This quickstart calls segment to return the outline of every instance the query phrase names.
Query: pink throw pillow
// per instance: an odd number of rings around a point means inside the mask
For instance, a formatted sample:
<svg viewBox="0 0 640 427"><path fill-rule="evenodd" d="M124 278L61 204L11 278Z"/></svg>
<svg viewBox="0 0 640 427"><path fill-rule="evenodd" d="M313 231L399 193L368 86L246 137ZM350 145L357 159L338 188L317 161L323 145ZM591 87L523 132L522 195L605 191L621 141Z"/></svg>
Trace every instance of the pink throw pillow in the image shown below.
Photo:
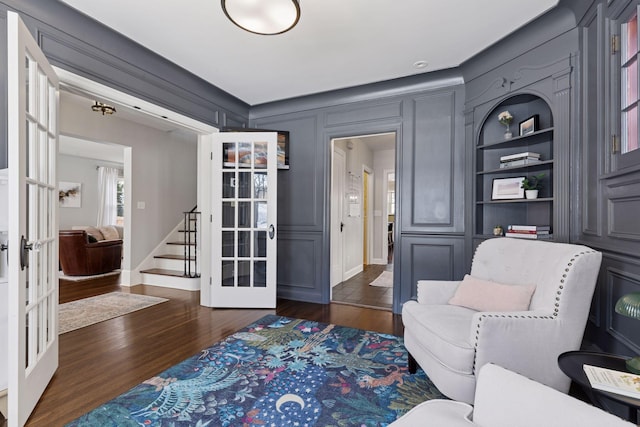
<svg viewBox="0 0 640 427"><path fill-rule="evenodd" d="M464 278L458 287L453 297L449 300L449 304L461 306L473 309L479 311L495 311L499 312L514 311L525 311L529 309L530 302L536 286L534 285L510 285L493 282L476 278L466 274Z"/></svg>

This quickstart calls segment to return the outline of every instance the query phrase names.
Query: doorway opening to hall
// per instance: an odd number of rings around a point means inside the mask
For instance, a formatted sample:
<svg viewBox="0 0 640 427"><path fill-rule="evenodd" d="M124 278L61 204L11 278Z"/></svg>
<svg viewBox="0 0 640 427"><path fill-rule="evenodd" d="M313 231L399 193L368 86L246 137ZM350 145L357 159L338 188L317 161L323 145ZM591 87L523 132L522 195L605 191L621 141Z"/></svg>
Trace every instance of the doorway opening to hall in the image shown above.
<svg viewBox="0 0 640 427"><path fill-rule="evenodd" d="M391 310L393 304L395 219L396 207L396 132L336 138L331 141L331 229L330 235L331 247L331 302L340 303Z"/></svg>

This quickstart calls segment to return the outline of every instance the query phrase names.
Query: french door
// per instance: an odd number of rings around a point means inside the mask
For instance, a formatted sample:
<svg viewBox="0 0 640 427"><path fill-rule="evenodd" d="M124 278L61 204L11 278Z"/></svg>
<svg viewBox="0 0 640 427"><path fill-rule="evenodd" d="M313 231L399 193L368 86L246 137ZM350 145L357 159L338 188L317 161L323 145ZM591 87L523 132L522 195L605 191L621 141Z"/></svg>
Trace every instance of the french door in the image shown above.
<svg viewBox="0 0 640 427"><path fill-rule="evenodd" d="M211 259L210 307L276 308L276 263L277 243L276 226L277 204L277 134L257 132L227 132L213 135L211 166Z"/></svg>
<svg viewBox="0 0 640 427"><path fill-rule="evenodd" d="M26 27L15 12L7 12L8 68L8 156L9 160L8 217L9 222L8 239L9 252L8 269L9 288L8 293L8 422L10 427L24 425L58 366L58 275L57 217L58 199L56 183L57 130L59 92L57 77Z"/></svg>

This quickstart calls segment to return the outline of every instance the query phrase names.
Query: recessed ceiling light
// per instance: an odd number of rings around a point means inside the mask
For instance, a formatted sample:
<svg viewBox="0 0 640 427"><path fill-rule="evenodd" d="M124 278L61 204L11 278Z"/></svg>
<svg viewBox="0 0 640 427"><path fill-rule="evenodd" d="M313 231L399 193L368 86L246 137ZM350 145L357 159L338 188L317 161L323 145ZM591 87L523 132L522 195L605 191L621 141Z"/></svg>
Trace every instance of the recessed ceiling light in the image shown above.
<svg viewBox="0 0 640 427"><path fill-rule="evenodd" d="M413 65L414 68L418 69L422 69L427 67L428 66L428 62L424 60L418 60L420 61L416 61Z"/></svg>

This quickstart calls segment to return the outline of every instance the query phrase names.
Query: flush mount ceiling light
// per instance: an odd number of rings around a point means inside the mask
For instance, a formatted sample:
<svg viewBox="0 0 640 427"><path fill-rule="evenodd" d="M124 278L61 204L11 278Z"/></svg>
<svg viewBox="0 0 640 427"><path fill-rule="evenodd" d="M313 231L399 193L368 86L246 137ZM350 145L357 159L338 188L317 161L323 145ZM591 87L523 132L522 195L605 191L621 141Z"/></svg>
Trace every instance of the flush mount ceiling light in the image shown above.
<svg viewBox="0 0 640 427"><path fill-rule="evenodd" d="M113 106L108 105L97 101L94 101L94 103L91 107L92 111L97 112L101 112L103 116L104 114L110 115L116 113L116 108Z"/></svg>
<svg viewBox="0 0 640 427"><path fill-rule="evenodd" d="M248 32L263 35L272 35L281 34L290 30L296 25L300 17L300 8L298 0L221 0L222 9L226 15L234 24Z"/></svg>

